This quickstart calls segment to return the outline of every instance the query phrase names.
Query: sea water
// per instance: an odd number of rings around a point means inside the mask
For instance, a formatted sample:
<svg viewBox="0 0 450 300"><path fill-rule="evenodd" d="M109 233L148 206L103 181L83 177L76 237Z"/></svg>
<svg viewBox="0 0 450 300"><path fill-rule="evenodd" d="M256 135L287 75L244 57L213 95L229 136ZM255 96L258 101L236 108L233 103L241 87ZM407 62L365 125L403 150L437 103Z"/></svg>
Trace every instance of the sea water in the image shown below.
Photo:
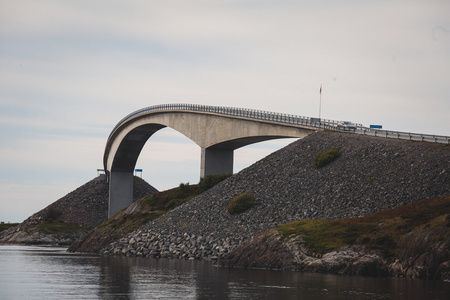
<svg viewBox="0 0 450 300"><path fill-rule="evenodd" d="M110 257L103 257L95 255L67 253L65 248L3 245L0 249L0 299L179 299L353 299L357 300L368 299L450 299L450 282L417 280L398 278L382 278L306 273L286 271L256 270L217 268L208 261L142 258Z"/></svg>

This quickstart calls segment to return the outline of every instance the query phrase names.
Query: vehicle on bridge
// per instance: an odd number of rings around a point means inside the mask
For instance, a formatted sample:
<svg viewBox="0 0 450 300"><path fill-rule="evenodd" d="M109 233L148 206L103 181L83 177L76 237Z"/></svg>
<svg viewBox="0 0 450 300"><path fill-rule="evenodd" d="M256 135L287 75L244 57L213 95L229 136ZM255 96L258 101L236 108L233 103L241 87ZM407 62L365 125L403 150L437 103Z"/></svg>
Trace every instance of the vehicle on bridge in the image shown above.
<svg viewBox="0 0 450 300"><path fill-rule="evenodd" d="M356 131L357 127L356 124L353 123L349 121L339 121L337 125L337 127L339 130L350 131Z"/></svg>

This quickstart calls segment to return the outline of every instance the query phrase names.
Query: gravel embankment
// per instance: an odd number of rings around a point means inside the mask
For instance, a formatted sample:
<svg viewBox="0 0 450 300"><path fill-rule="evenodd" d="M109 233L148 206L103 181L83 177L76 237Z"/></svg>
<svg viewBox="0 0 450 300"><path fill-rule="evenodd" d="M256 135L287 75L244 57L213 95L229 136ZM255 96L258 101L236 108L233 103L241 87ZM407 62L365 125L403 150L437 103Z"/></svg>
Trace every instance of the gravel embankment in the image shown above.
<svg viewBox="0 0 450 300"><path fill-rule="evenodd" d="M403 141L341 133L321 132L306 137L293 143L234 175L213 188L158 219L148 223L136 231L103 249L100 253L112 255L215 259L249 240L255 235L281 224L300 219L344 218L362 216L377 211L402 205L429 198L450 194L450 145ZM234 197L250 190L256 197L257 204L246 212L236 215L228 215L225 208ZM329 165L319 169L313 166L314 157L334 147L339 147L341 156Z"/></svg>
<svg viewBox="0 0 450 300"><path fill-rule="evenodd" d="M102 175L91 180L28 218L20 224L0 233L0 243L53 244L69 244L85 233L81 231L75 234L66 234L62 233L59 235L45 234L36 229L36 226L47 221L47 213L50 208L60 214L56 221L59 222L69 223L90 228L93 228L107 220L109 192L108 184ZM134 200L155 192L157 192L157 190L140 178L135 177Z"/></svg>

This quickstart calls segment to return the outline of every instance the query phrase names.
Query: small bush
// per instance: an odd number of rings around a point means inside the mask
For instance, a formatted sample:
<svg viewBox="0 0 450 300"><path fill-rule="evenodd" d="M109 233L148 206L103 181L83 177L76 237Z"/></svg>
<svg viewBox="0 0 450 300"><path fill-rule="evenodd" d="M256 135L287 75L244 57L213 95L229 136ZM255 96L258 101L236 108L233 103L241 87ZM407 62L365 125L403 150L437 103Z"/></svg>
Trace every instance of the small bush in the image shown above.
<svg viewBox="0 0 450 300"><path fill-rule="evenodd" d="M45 219L45 220L49 222L56 221L62 214L63 213L59 210L54 208L48 208L46 212Z"/></svg>
<svg viewBox="0 0 450 300"><path fill-rule="evenodd" d="M255 205L255 196L250 192L246 192L235 197L226 208L228 213L232 214L236 214L241 213L247 210Z"/></svg>
<svg viewBox="0 0 450 300"><path fill-rule="evenodd" d="M185 184L184 183L180 183L177 195L178 198L183 198L187 197L190 193L190 186L189 182Z"/></svg>
<svg viewBox="0 0 450 300"><path fill-rule="evenodd" d="M157 197L156 199L155 194L151 194L151 195L144 197L145 201L147 204L147 205L152 207L157 205Z"/></svg>
<svg viewBox="0 0 450 300"><path fill-rule="evenodd" d="M202 193L203 192L211 188L220 182L231 176L231 174L214 174L212 175L208 175L201 179L198 185Z"/></svg>
<svg viewBox="0 0 450 300"><path fill-rule="evenodd" d="M333 148L323 153L317 155L314 159L314 165L318 168L320 168L330 163L340 156L340 149L336 147Z"/></svg>

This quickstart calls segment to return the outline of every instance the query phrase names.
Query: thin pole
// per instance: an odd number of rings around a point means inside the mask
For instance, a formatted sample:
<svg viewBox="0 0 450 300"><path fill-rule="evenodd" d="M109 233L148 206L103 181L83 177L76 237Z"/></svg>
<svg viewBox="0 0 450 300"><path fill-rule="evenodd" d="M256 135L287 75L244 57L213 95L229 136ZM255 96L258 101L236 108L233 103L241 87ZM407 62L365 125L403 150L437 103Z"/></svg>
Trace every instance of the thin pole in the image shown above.
<svg viewBox="0 0 450 300"><path fill-rule="evenodd" d="M320 95L319 110L319 122L321 122L321 97L322 89L322 85L321 83L320 90Z"/></svg>

